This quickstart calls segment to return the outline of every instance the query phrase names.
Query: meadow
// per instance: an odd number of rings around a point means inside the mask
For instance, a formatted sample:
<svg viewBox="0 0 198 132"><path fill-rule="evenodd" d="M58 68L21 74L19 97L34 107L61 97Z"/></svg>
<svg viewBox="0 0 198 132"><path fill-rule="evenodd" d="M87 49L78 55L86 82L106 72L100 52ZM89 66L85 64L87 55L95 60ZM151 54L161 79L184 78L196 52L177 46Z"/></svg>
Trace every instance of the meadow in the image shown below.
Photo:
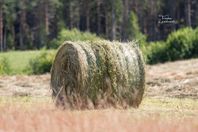
<svg viewBox="0 0 198 132"><path fill-rule="evenodd" d="M36 57L42 53L44 52L49 53L55 52L55 50L32 50L28 51L11 51L0 53L0 59L5 58L7 60L10 67L10 72L8 73L12 75L19 74L27 74L29 66L30 60Z"/></svg>
<svg viewBox="0 0 198 132"><path fill-rule="evenodd" d="M192 59L183 61L169 62L164 64L150 65L146 65L146 88L143 100L139 108L119 109L111 108L107 109L85 110L62 110L55 107L51 96L51 92L49 84L50 80L50 74L38 75L4 75L0 76L0 131L10 132L14 131L19 132L24 132L28 131L32 132L39 131L45 132L54 131L84 131L88 132L109 131L141 131L139 132L155 131L170 132L168 131L181 132L198 132L198 88L198 69L196 68L198 65L198 59ZM22 69L26 65L21 65Z"/></svg>

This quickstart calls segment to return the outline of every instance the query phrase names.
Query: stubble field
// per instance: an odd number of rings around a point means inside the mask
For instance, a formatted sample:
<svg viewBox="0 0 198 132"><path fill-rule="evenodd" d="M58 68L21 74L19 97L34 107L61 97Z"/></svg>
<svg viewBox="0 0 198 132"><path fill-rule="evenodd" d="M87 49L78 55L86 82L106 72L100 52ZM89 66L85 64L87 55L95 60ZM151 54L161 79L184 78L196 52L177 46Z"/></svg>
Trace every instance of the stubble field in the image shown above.
<svg viewBox="0 0 198 132"><path fill-rule="evenodd" d="M49 86L50 76L49 74L36 76L28 76L24 75L14 76L0 76L0 132L8 132L17 131L15 132L38 131L46 132L53 131L99 131L97 132L106 131L162 131L180 131L187 132L198 131L198 67L198 59L192 59L192 60L172 62L172 63L161 64L150 66L146 66L146 88L143 101L139 108L135 109L131 108L126 110L109 108L104 110L90 110L78 111L60 110L54 107L53 102L51 99L51 92Z"/></svg>

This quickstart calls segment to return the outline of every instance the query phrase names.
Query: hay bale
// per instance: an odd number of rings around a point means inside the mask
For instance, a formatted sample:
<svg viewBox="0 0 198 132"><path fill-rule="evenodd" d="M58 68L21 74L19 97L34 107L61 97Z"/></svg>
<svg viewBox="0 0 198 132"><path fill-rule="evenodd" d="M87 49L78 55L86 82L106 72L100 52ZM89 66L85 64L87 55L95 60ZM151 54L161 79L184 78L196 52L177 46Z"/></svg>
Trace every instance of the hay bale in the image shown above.
<svg viewBox="0 0 198 132"><path fill-rule="evenodd" d="M120 107L120 106L125 108L130 106L134 107L138 107L141 102L144 91L145 83L145 75L144 64L143 59L141 53L137 47L133 44L123 44L118 42L101 41L97 42L65 42L59 49L56 56L52 67L51 74L51 86L53 93L53 97L55 101L57 106L61 106L65 108L76 109L82 109L89 108L87 109L97 108L116 107Z"/></svg>

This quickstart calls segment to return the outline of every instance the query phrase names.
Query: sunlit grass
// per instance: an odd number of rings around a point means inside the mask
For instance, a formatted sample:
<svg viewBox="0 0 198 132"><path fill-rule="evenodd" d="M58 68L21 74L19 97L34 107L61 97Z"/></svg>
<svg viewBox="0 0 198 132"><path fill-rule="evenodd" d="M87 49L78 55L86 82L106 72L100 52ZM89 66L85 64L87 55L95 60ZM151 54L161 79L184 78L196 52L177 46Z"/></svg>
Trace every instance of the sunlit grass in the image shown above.
<svg viewBox="0 0 198 132"><path fill-rule="evenodd" d="M57 109L53 104L50 97L33 97L27 96L25 97L0 97L0 130L8 132L10 131L23 132L29 131L30 132L40 131L44 132L59 131L84 131L88 132L101 131L140 131L144 132L151 131L175 131L184 132L188 131L191 132L195 132L198 130L197 111L198 106L197 104L197 100L185 99L178 99L168 98L164 99L150 98L145 98L142 103L138 109L116 110L118 109L94 110L74 111ZM183 102L181 105L181 101Z"/></svg>
<svg viewBox="0 0 198 132"><path fill-rule="evenodd" d="M9 63L11 68L11 73L9 74L26 74L26 69L30 60L31 59L37 56L38 55L40 55L38 54L44 51L42 50L36 50L34 51L12 51L0 53L0 58L4 57L5 58L7 59ZM46 52L53 52L56 50L49 50Z"/></svg>
<svg viewBox="0 0 198 132"><path fill-rule="evenodd" d="M140 107L145 106L143 107L148 107L153 106L163 108L171 108L186 109L194 109L192 110L197 109L198 111L198 100L196 99L184 98L182 99L178 98L167 98L169 97L165 98L166 97L156 98L147 97L145 98L144 98L142 103Z"/></svg>
<svg viewBox="0 0 198 132"><path fill-rule="evenodd" d="M155 98L148 97L144 98L139 108L135 109L136 108L132 108L124 110L120 109L116 109L116 111L125 111L129 112L134 115L143 116L151 116L174 117L180 118L187 117L191 117L198 116L198 100L190 99L167 98ZM31 106L38 107L45 105L50 106L50 108L55 108L51 97L35 97L25 96L23 97L17 96L15 97L0 97L0 109L7 106L15 108L13 107L15 106L19 106L28 110ZM106 109L108 110L112 110L111 107L110 109ZM85 111L89 111L91 110L87 110Z"/></svg>

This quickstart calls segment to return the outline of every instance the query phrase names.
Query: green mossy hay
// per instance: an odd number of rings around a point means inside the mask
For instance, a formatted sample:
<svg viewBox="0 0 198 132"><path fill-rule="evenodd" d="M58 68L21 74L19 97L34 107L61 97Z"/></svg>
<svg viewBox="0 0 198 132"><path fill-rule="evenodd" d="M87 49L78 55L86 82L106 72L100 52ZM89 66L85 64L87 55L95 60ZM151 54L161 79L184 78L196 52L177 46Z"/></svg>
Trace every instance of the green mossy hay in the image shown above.
<svg viewBox="0 0 198 132"><path fill-rule="evenodd" d="M51 74L51 88L53 92L53 97L57 106L60 106L66 109L87 109L102 108L115 107L117 108L138 107L141 102L143 96L145 84L145 75L144 64L143 59L141 53L136 45L132 43L124 43L104 41L97 41L93 42L65 42L59 49L56 56L52 67Z"/></svg>

